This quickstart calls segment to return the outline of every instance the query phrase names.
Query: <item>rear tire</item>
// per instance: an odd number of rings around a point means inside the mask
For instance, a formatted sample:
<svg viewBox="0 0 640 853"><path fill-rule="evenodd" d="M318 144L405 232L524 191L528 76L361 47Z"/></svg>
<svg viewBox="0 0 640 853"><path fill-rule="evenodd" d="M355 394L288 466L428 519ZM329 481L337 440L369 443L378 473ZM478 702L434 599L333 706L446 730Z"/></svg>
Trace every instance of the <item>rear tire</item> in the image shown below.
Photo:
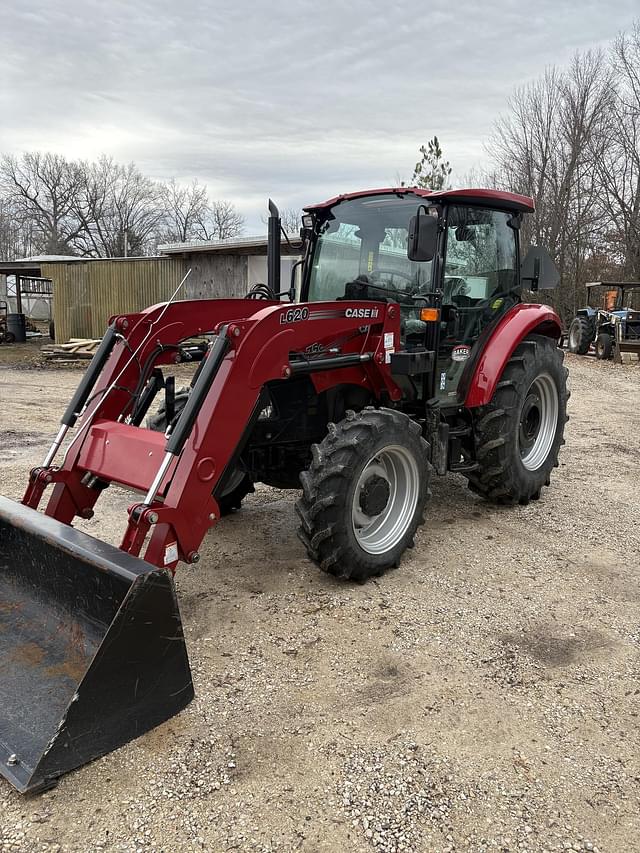
<svg viewBox="0 0 640 853"><path fill-rule="evenodd" d="M303 493L295 505L301 524L298 534L309 555L325 572L341 578L362 582L398 565L405 549L412 546L417 528L424 522L424 508L429 495L430 466L429 445L422 439L420 426L406 415L397 411L368 407L357 414L350 410L339 424L329 424L328 434L321 443L312 446L312 465L300 475Z"/></svg>
<svg viewBox="0 0 640 853"><path fill-rule="evenodd" d="M594 330L592 321L581 315L574 318L569 329L569 339L568 348L570 352L583 355L587 353L594 336Z"/></svg>
<svg viewBox="0 0 640 853"><path fill-rule="evenodd" d="M596 339L595 350L596 358L600 360L610 360L613 356L613 338L611 334L605 332L601 332Z"/></svg>
<svg viewBox="0 0 640 853"><path fill-rule="evenodd" d="M223 493L217 500L221 516L226 516L241 508L242 500L249 494L255 492L254 484L248 475L238 468L232 476ZM165 432L167 428L166 405L164 400L155 414L147 418L147 428L157 431ZM182 387L175 392L174 402L176 418L187 403L190 391L190 387Z"/></svg>
<svg viewBox="0 0 640 853"><path fill-rule="evenodd" d="M508 505L528 503L539 498L542 487L549 484L552 470L558 466L558 451L564 440L564 429L567 419L566 408L569 395L567 388L567 370L563 364L564 353L557 348L554 340L543 336L532 335L518 346L505 368L490 403L476 412L474 430L476 458L480 467L467 475L471 490L495 503Z"/></svg>

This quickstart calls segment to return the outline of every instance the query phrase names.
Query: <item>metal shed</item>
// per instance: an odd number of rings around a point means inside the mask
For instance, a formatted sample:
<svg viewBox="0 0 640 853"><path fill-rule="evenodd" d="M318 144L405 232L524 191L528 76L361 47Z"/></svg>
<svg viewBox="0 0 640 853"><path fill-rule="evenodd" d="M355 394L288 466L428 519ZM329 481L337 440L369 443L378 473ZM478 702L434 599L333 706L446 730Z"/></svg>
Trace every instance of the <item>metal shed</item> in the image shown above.
<svg viewBox="0 0 640 853"><path fill-rule="evenodd" d="M193 269L189 281L189 298L207 298L243 296L254 283L267 281L267 236L229 238L224 240L198 241L160 245L159 251L174 258L183 258L187 268ZM299 237L292 235L281 240L281 278L283 290L289 285L292 267L299 258Z"/></svg>
<svg viewBox="0 0 640 853"><path fill-rule="evenodd" d="M54 319L56 340L65 341L71 338L100 338L104 333L109 317L115 314L138 311L150 305L168 300L184 275L185 265L183 259L163 258L137 258L100 260L70 259L64 263L42 264L43 275L52 279L54 294Z"/></svg>
<svg viewBox="0 0 640 853"><path fill-rule="evenodd" d="M178 299L242 297L253 283L266 280L267 236L160 246L161 255L151 257L96 259L58 256L11 262L0 262L0 275L37 276L51 280L53 292L53 316L56 340L60 342L75 338L101 338L111 315L137 311L156 303L168 301L189 268L191 272ZM291 237L291 242L282 241L282 275L283 287L287 286L292 265L297 258L297 249Z"/></svg>

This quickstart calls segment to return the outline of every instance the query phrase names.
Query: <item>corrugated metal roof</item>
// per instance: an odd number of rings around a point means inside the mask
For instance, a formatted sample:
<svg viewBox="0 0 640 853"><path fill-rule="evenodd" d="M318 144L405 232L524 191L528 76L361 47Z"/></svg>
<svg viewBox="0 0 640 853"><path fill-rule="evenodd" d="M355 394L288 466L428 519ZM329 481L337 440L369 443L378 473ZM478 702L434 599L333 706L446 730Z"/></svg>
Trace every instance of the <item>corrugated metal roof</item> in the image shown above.
<svg viewBox="0 0 640 853"><path fill-rule="evenodd" d="M264 248L266 253L268 239L266 234L252 237L236 237L218 240L202 241L189 241L178 243L165 244L158 247L159 251L165 254L189 254L203 252L223 252L231 250ZM291 234L287 236L292 243L299 242L299 234ZM289 248L287 240L283 237L281 241L281 246Z"/></svg>
<svg viewBox="0 0 640 853"><path fill-rule="evenodd" d="M135 262L146 262L150 260L167 260L167 255L142 256L109 258L97 258L76 256L54 255L43 255L27 258L17 259L10 261L0 261L0 274L11 275L16 273L36 271L44 264L76 264L99 263L107 261L113 264Z"/></svg>
<svg viewBox="0 0 640 853"><path fill-rule="evenodd" d="M45 263L54 262L59 262L82 261L87 259L78 256L68 255L39 255L16 259L17 262Z"/></svg>

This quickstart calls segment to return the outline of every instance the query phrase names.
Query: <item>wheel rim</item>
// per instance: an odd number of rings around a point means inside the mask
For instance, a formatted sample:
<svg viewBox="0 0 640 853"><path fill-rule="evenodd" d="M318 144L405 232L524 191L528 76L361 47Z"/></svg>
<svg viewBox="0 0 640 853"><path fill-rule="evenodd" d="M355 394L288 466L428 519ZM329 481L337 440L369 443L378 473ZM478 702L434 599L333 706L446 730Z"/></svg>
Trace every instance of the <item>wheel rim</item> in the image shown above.
<svg viewBox="0 0 640 853"><path fill-rule="evenodd" d="M557 386L551 376L546 373L538 376L529 388L521 412L519 428L519 447L522 464L527 470L534 471L540 468L548 458L556 435L559 406L559 398Z"/></svg>
<svg viewBox="0 0 640 853"><path fill-rule="evenodd" d="M365 466L355 486L352 507L352 525L357 542L363 550L370 554L383 554L395 547L403 538L412 522L419 496L420 472L415 459L403 446L387 446L378 452Z"/></svg>
<svg viewBox="0 0 640 853"><path fill-rule="evenodd" d="M577 348L578 344L578 337L579 329L578 324L574 323L570 326L569 337L569 344L570 348Z"/></svg>

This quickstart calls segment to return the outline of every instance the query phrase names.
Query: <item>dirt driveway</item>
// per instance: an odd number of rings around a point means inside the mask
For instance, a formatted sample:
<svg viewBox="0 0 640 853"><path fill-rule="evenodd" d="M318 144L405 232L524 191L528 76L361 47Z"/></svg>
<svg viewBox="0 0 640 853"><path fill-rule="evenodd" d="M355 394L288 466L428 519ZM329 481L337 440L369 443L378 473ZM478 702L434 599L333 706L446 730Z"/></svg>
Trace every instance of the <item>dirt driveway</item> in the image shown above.
<svg viewBox="0 0 640 853"><path fill-rule="evenodd" d="M640 849L640 595L637 588L640 569L640 368L568 356L573 396L561 466L539 503L500 511L475 498L455 476L436 481L426 525L398 570L364 586L345 585L322 575L307 558L295 535L294 494L261 487L238 514L222 521L204 542L200 564L179 568L177 583L198 698L181 715L126 747L62 779L55 790L29 798L19 796L0 778L0 850L39 851L302 851L320 853L371 851L507 851L578 850L627 851ZM0 492L19 499L29 466L39 462L79 373L71 370L42 371L0 367ZM124 526L127 495L109 488L95 520L83 524L91 533L117 543Z"/></svg>

